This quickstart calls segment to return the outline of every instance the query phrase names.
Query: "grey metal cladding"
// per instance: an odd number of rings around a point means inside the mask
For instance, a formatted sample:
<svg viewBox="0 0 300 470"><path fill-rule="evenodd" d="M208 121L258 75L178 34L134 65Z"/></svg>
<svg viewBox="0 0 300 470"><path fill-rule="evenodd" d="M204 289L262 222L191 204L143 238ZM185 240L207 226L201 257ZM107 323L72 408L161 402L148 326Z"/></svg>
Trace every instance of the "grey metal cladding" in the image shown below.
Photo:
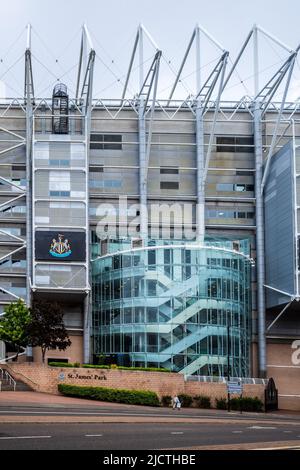
<svg viewBox="0 0 300 470"><path fill-rule="evenodd" d="M295 292L295 279L294 264L295 250L294 227L294 207L293 184L293 151L291 143L288 143L272 157L269 176L266 183L264 200L265 210L265 247L266 255L265 259L266 267L266 284L277 289L290 293ZM289 297L270 289L266 289L266 300L268 308L281 304L283 300L289 301Z"/></svg>

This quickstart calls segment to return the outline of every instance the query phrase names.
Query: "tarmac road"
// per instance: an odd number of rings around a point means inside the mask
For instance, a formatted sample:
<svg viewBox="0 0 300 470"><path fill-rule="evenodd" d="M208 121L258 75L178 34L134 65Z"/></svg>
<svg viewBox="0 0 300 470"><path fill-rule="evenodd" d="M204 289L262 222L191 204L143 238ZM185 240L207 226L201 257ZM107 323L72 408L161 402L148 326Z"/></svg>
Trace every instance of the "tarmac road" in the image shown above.
<svg viewBox="0 0 300 470"><path fill-rule="evenodd" d="M206 449L213 449L300 448L300 413L287 413L279 412L267 414L261 413L241 413L212 410L188 409L183 408L179 411L166 408L158 408L97 402L36 393L3 392L0 396L0 450L46 449L57 450L107 450Z"/></svg>
<svg viewBox="0 0 300 470"><path fill-rule="evenodd" d="M175 419L172 424L138 423L77 423L75 427L73 424L36 423L0 424L0 450L28 449L37 450L45 449L52 450L112 450L116 449L121 450L179 449L204 448L223 448L239 449L241 444L247 444L246 448L262 448L300 447L300 428L292 429L287 425L258 427L247 423L234 424L206 423L177 423Z"/></svg>

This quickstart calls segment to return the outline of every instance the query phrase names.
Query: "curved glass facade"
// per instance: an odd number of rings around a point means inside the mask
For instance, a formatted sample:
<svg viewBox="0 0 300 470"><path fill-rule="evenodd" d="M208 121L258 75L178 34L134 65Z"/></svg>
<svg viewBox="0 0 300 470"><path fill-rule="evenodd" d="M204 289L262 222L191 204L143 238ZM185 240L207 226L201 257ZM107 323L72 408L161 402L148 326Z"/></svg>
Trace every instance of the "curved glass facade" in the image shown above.
<svg viewBox="0 0 300 470"><path fill-rule="evenodd" d="M92 262L93 291L93 337L95 354L116 354L126 363L134 366L163 367L189 375L195 374L227 376L227 365L229 356L231 376L250 376L250 262L247 256L229 249L209 246L187 245L160 245L126 250L99 257Z"/></svg>

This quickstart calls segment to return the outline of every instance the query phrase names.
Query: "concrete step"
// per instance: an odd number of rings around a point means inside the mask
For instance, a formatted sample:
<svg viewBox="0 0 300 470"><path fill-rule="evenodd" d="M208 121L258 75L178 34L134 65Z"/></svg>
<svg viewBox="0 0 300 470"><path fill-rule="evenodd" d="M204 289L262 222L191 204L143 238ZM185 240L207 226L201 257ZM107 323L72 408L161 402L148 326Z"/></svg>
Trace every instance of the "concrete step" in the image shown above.
<svg viewBox="0 0 300 470"><path fill-rule="evenodd" d="M25 383L20 381L17 381L16 386L16 391L33 391L33 389Z"/></svg>
<svg viewBox="0 0 300 470"><path fill-rule="evenodd" d="M16 386L15 391L32 391L32 388L30 387L25 383L19 380L17 381L16 382ZM1 383L1 391L12 391L14 390L14 386L7 380L2 380Z"/></svg>

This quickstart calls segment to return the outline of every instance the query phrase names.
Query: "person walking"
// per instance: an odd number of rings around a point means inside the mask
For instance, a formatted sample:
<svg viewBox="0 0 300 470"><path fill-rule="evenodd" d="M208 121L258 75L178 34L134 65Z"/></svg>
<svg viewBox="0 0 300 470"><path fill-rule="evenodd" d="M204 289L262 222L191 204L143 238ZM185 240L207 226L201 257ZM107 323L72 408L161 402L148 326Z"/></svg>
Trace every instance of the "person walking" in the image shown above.
<svg viewBox="0 0 300 470"><path fill-rule="evenodd" d="M181 408L181 403L177 395L176 394L173 398L173 410L177 409L178 410L182 409Z"/></svg>

